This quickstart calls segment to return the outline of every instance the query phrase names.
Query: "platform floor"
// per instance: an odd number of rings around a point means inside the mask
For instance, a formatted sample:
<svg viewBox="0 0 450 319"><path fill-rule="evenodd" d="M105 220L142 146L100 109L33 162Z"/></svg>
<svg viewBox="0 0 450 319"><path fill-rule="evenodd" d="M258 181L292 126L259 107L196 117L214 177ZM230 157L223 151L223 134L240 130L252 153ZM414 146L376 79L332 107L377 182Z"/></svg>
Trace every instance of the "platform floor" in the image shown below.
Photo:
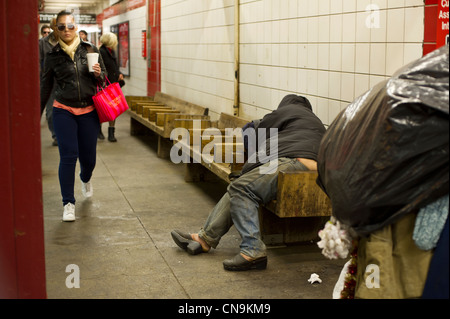
<svg viewBox="0 0 450 319"><path fill-rule="evenodd" d="M239 253L239 235L234 228L225 236L217 249L198 256L190 256L175 245L170 235L171 230L176 229L192 232L199 230L211 210L226 190L226 184L221 182L211 183L185 183L183 175L184 167L157 157L156 150L157 140L155 136L136 137L130 135L130 118L124 113L116 122L117 143L111 143L106 140L98 142L97 164L92 180L95 197L85 200L81 194L81 185L78 167L75 188L76 200L76 222L66 223L61 221L63 211L58 179L59 156L57 147L51 146L51 137L44 119L41 123L43 191L47 294L49 299L202 299L331 299L333 290L345 260L329 261L323 256L315 243L270 248L268 252L268 268L263 271L230 272L223 269L222 261ZM311 285L308 280L312 273L318 273L323 283ZM74 269L79 269L80 288L67 288L66 281L71 285L76 284ZM104 123L101 128L106 137L108 124ZM66 268L75 264L75 268Z"/></svg>

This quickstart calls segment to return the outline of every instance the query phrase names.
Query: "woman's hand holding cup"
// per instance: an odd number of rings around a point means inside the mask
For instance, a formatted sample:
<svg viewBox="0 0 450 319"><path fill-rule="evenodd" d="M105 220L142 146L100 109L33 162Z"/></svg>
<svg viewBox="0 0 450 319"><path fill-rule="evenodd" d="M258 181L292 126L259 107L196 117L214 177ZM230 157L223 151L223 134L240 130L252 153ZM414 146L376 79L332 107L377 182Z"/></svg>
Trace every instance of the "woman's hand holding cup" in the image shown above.
<svg viewBox="0 0 450 319"><path fill-rule="evenodd" d="M87 53L87 59L89 70L90 72L94 72L95 77L99 77L101 73L101 69L99 64L98 61L99 57L99 53Z"/></svg>
<svg viewBox="0 0 450 319"><path fill-rule="evenodd" d="M101 68L99 63L95 63L97 64L94 64L92 68L94 71L94 75L95 77L99 77L101 74Z"/></svg>

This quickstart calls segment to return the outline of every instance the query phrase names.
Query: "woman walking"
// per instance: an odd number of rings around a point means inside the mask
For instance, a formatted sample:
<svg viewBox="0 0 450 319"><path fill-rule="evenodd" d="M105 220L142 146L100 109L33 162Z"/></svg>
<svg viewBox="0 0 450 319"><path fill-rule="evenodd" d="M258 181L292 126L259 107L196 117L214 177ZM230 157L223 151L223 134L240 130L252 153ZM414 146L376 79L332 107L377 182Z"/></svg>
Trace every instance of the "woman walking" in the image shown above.
<svg viewBox="0 0 450 319"><path fill-rule="evenodd" d="M112 83L119 82L120 86L122 87L124 83L123 80L123 74L119 70L119 66L117 60L116 54L116 50L118 43L117 36L113 33L105 33L100 37L100 41L102 44L100 47L100 52L106 68L108 76L108 80ZM108 140L111 142L116 142L117 140L115 137L115 120L109 122L108 135Z"/></svg>
<svg viewBox="0 0 450 319"><path fill-rule="evenodd" d="M56 21L59 38L58 44L49 52L45 61L41 85L41 106L46 103L51 93L54 81L56 83L55 98L53 105L53 122L60 155L59 172L59 179L64 209L63 214L63 221L75 221L75 199L74 195L75 173L76 163L79 158L81 170L80 174L83 195L87 198L93 196L93 189L90 181L96 164L96 157L97 137L100 127L100 122L92 98L96 93L97 85L104 85L105 69L100 55L99 62L93 66L94 72L89 72L87 57L88 52L99 52L98 48L87 42L81 41L77 33L78 28L73 13L62 11L57 16Z"/></svg>

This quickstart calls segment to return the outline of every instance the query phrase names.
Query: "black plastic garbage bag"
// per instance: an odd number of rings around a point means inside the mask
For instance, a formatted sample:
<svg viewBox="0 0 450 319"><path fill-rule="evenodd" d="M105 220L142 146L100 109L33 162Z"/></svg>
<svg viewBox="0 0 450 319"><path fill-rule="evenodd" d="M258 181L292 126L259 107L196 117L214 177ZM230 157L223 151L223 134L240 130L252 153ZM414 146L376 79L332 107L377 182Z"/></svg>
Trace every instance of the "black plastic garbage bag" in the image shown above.
<svg viewBox="0 0 450 319"><path fill-rule="evenodd" d="M360 236L364 236L393 222L404 214L424 206L449 192L449 48L445 46L416 61L401 69L390 79L379 84L360 97L341 112L330 126L321 143L318 159L318 183L331 199L334 215L342 224L349 226Z"/></svg>

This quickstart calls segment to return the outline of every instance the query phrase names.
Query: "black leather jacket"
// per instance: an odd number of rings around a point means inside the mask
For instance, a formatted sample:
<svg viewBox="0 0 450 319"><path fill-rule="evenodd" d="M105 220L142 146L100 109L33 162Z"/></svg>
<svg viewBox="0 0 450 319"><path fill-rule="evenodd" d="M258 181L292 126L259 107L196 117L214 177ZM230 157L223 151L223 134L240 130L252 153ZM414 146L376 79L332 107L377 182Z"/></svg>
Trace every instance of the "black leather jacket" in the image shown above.
<svg viewBox="0 0 450 319"><path fill-rule="evenodd" d="M51 93L53 86L53 82L56 81L55 99L62 104L75 108L81 108L93 105L92 97L97 93L97 86L102 86L104 83L106 71L101 55L99 55L99 61L102 71L100 78L95 78L94 74L89 72L87 61L87 52L95 52L99 53L99 50L93 45L82 40L75 53L74 62L62 49L58 43L45 57L44 68L41 80L40 91L41 107L45 105Z"/></svg>

